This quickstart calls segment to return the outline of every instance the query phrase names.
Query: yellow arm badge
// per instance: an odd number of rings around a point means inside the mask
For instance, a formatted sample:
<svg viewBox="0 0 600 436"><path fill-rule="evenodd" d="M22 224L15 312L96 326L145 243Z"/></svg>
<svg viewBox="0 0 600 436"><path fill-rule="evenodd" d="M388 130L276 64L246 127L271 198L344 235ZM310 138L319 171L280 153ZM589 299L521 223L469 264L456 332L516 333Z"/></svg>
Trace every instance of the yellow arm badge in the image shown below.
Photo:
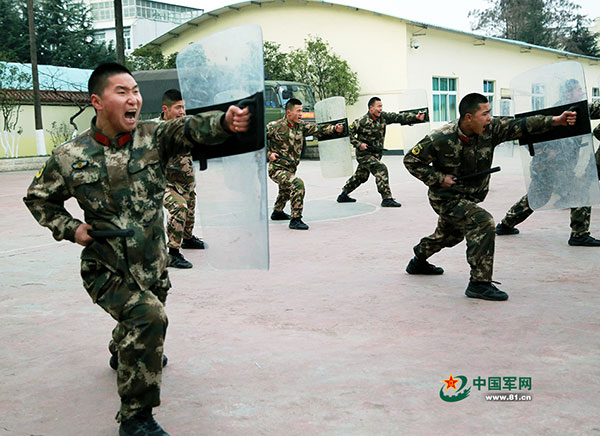
<svg viewBox="0 0 600 436"><path fill-rule="evenodd" d="M46 162L45 162L38 172L35 177L35 179L39 179L41 177L46 166Z"/></svg>
<svg viewBox="0 0 600 436"><path fill-rule="evenodd" d="M411 150L412 154L417 155L420 153L423 148L421 144L418 144Z"/></svg>

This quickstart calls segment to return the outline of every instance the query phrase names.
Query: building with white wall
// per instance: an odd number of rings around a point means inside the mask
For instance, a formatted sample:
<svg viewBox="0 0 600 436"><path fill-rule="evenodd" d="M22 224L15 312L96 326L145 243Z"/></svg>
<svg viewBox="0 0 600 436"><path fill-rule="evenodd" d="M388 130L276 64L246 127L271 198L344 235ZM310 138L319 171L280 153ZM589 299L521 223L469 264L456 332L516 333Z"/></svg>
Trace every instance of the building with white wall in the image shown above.
<svg viewBox="0 0 600 436"><path fill-rule="evenodd" d="M357 8L310 0L257 0L238 3L205 13L173 29L150 43L160 46L165 55L180 51L195 40L227 28L253 23L262 26L264 39L280 43L282 51L303 46L305 38L309 35L319 36L328 41L336 54L347 60L351 68L357 72L361 88L359 101L348 109L348 119L357 118L367 111L366 103L371 96L376 95L382 98L385 110L394 110L397 105L399 92L408 89L426 89L434 128L457 117L457 103L463 96L471 92L485 93L492 101L494 114L509 114L510 102L500 97L506 96L511 79L522 72L546 64L568 60L580 62L585 70L588 95L596 94L600 97L600 59L537 46L517 41L512 41L443 28ZM390 126L386 140L386 147L393 149L404 148L411 145L398 126Z"/></svg>
<svg viewBox="0 0 600 436"><path fill-rule="evenodd" d="M125 49L126 54L130 54L134 49L145 44L175 27L202 14L202 9L193 8L169 4L151 0L122 0ZM87 0L91 10L95 32L94 36L96 40L111 44L116 45L116 39L114 9L114 1L96 0Z"/></svg>

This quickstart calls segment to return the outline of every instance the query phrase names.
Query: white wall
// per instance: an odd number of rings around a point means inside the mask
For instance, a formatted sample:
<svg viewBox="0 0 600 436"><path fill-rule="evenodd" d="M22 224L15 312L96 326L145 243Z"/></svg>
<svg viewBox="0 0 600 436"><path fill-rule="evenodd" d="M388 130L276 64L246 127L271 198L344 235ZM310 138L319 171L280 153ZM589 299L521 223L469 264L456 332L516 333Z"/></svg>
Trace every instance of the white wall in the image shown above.
<svg viewBox="0 0 600 436"><path fill-rule="evenodd" d="M18 125L24 130L19 141L19 152L18 157L33 156L37 156L35 137L35 123L34 110L32 105L22 105ZM69 118L77 112L78 108L71 106L54 106L42 105L42 118L47 154L51 152L53 147L50 134L48 132L51 128L52 122L56 121L58 124L62 122L69 123ZM95 114L93 108L89 107L74 120L81 132L90 127L91 120ZM0 146L0 157L7 157L5 152Z"/></svg>

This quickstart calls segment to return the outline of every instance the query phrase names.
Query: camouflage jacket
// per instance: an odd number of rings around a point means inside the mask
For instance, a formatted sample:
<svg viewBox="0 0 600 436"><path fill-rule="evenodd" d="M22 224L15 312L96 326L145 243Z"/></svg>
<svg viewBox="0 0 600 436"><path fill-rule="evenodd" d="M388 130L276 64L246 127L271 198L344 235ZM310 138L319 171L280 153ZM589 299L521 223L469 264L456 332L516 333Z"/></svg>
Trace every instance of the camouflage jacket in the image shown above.
<svg viewBox="0 0 600 436"><path fill-rule="evenodd" d="M405 125L418 121L415 113L400 113L382 112L379 118L373 116L368 112L360 118L355 120L350 126L350 140L352 144L356 149L357 156L364 155L382 155L382 151L369 149L365 150L359 150L360 143L365 143L376 148L383 149L386 130L386 125L396 123Z"/></svg>
<svg viewBox="0 0 600 436"><path fill-rule="evenodd" d="M429 186L428 196L432 200L439 200L466 199L476 202L484 201L489 188L489 175L458 182L450 188L443 188L441 185L446 175L463 176L491 168L494 147L503 142L521 137L524 131L532 133L542 133L551 129L552 125L552 116L535 115L527 118L517 119L506 117L499 117L493 118L490 124L481 135L467 137L460 129L456 120L432 132L415 145L404 158L404 163L409 172Z"/></svg>
<svg viewBox="0 0 600 436"><path fill-rule="evenodd" d="M55 149L29 187L24 202L39 223L51 229L55 239L74 241L75 231L82 222L70 215L63 203L71 197L75 198L84 213L85 221L97 230L133 229L134 237L97 239L82 250L81 261L98 262L110 271L124 273L129 272L141 288L168 287L168 276L165 272L167 259L163 213L163 197L166 185L165 170L169 157L189 151L195 146L208 146L222 142L228 135L221 125L222 113L214 113L162 122L140 121L133 132L109 139L96 129L94 118L91 128L69 142Z"/></svg>
<svg viewBox="0 0 600 436"><path fill-rule="evenodd" d="M279 159L273 162L269 161L269 168L277 168L284 169L295 172L299 163L305 137L312 135L318 138L334 134L334 125L329 125L321 127L314 123L309 123L302 121L294 126L285 118L268 123L266 127L266 134L268 142L267 154L276 153L283 157L292 160Z"/></svg>

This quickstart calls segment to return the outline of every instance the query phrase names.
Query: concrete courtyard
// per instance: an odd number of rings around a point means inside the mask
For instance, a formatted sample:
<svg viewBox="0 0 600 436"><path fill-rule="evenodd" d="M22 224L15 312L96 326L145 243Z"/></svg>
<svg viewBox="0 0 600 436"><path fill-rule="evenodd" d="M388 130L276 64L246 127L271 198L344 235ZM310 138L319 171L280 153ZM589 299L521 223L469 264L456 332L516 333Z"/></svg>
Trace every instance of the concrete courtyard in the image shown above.
<svg viewBox="0 0 600 436"><path fill-rule="evenodd" d="M510 297L505 303L475 300L464 297L469 273L464 243L435 255L430 261L446 270L442 277L409 276L404 270L416 243L434 230L437 218L427 202L426 187L407 173L400 156L386 156L394 197L404 205L398 209L382 209L373 178L352 194L359 202L341 205L334 201L346 179L322 179L318 161L301 161L299 175L306 182L305 220L311 227L309 231L291 231L283 222L270 222L271 271L215 271L206 264L203 251L183 251L195 267L190 270L169 270L173 286L167 305L169 325L165 349L170 361L163 373L162 407L155 409L157 421L173 436L222 435L233 436L522 435L600 435L600 248L569 247L569 210L538 211L519 227L522 234L496 238L495 278ZM115 372L109 368L107 344L115 321L89 300L79 277L79 245L54 241L48 229L38 226L21 201L36 171L0 173L0 333L0 436L110 436L119 433L114 417L119 407ZM524 193L520 159L507 148L499 149L495 158L502 171L492 176L490 193L483 205L499 221L510 206ZM531 397L530 401L485 401L489 392ZM592 234L600 238L600 207L592 212ZM440 395L463 394L470 387L470 395L462 401L443 401ZM277 186L269 181L269 205L274 201ZM467 377L452 390L444 380ZM69 202L68 208L80 217L76 203ZM493 380L500 380L499 390L488 389ZM530 389L518 385L529 379Z"/></svg>

